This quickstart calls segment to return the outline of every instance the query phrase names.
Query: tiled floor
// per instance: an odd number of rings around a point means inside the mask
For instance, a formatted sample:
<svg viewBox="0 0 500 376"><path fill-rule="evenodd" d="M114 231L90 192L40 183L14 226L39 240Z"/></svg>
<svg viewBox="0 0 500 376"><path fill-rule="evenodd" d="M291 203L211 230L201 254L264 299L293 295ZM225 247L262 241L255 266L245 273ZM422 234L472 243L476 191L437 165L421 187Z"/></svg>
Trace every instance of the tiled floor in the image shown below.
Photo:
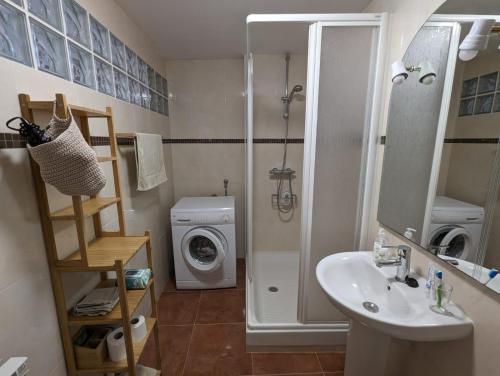
<svg viewBox="0 0 500 376"><path fill-rule="evenodd" d="M162 356L162 376L177 376L210 375L218 376L259 375L318 376L343 376L344 360L345 356L344 352L330 353L251 353L245 352L245 289L244 264L239 261L237 270L238 274L237 289L190 291L177 291L173 283L169 284L159 300L160 341ZM155 355L154 342L150 340L140 362L149 366L154 366Z"/></svg>

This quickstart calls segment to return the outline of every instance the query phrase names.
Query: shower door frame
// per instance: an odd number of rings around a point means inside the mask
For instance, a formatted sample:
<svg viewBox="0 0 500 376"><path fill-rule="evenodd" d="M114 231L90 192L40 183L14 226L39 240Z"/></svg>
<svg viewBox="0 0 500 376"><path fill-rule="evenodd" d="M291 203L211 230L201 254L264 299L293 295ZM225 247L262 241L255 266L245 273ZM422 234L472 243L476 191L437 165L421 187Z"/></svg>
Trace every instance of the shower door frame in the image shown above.
<svg viewBox="0 0 500 376"><path fill-rule="evenodd" d="M387 24L388 14L373 14L371 19L331 21L327 22L318 22L311 25L309 33L306 117L305 123L302 202L300 270L299 277L299 291L297 313L298 321L302 323L308 323L306 314L308 285L310 278L310 270L311 240L313 209L316 149L316 137L318 121L318 100L319 90L322 33L323 27L378 27L376 46L373 52L370 70L370 77L373 81L367 96L369 107L366 122L367 132L362 153L362 162L363 166L360 178L358 197L359 206L358 210L356 228L357 235L356 240L358 249L367 249L367 244L371 215L371 201L376 153L377 135L380 128L382 112L381 110L387 34Z"/></svg>
<svg viewBox="0 0 500 376"><path fill-rule="evenodd" d="M308 47L307 79L304 152L304 171L302 199L300 264L297 315L297 327L302 329L315 328L319 329L336 328L347 332L348 323L310 323L305 318L305 300L309 270L310 240L312 205L312 198L314 186L314 174L310 167L314 165L318 102L319 61L321 54L321 33L322 27L334 26L369 27L378 27L378 42L375 59L376 66L372 68L374 80L371 96L370 118L368 120L370 125L367 152L364 157L367 162L365 175L361 184L366 187L363 196L363 202L360 244L365 245L368 232L370 213L370 201L376 149L376 140L381 121L382 85L384 73L384 60L386 49L388 15L384 13L346 13L344 14L270 14L248 15L247 20L247 47L245 59L245 88L246 100L245 113L246 127L245 200L246 217L245 232L247 279L251 284L253 277L253 183L253 59L250 36L248 30L249 24L260 23L310 23ZM269 323L264 329L273 329Z"/></svg>

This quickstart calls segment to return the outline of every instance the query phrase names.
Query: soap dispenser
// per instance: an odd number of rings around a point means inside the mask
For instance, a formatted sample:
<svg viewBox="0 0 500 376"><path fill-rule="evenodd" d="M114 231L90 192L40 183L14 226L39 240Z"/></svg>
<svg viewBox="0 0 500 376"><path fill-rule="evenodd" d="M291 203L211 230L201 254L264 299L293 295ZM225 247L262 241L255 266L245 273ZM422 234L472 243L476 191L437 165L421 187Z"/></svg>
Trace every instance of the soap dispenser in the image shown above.
<svg viewBox="0 0 500 376"><path fill-rule="evenodd" d="M381 228L378 233L377 237L374 243L373 252L373 259L375 262L386 259L387 249L383 247L386 245L386 237L384 229Z"/></svg>

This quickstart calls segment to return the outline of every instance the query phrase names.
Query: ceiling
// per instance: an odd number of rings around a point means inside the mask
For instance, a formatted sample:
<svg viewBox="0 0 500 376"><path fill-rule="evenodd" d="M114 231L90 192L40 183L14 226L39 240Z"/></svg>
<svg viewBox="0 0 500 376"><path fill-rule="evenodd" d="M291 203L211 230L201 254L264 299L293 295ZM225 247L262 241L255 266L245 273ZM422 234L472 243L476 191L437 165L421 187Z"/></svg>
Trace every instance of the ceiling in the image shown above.
<svg viewBox="0 0 500 376"><path fill-rule="evenodd" d="M496 15L500 14L500 3L496 0L447 0L435 13L444 14L471 14L492 15Z"/></svg>
<svg viewBox="0 0 500 376"><path fill-rule="evenodd" d="M371 0L140 0L115 0L144 32L152 39L162 56L167 59L208 59L241 57L245 50L246 32L245 18L248 14L257 13L338 13L361 12Z"/></svg>

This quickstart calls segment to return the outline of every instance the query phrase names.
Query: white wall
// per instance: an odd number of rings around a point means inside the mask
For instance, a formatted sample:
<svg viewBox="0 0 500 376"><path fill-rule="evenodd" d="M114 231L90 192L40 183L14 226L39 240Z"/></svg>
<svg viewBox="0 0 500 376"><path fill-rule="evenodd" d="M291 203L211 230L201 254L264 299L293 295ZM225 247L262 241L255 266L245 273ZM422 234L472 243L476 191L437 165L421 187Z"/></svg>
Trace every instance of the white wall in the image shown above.
<svg viewBox="0 0 500 376"><path fill-rule="evenodd" d="M37 207L26 149L0 149L0 206L2 213L0 217L0 358L25 355L29 357L29 366L33 375L66 375L65 367ZM169 122L167 117L115 99L98 92L0 57L0 111L3 121L20 113L17 96L20 92L30 94L33 100L52 100L57 92L66 93L69 103L100 109L111 106L115 116L115 127L118 132L154 132L169 137ZM135 189L135 166L133 150L130 146L119 146L120 156L119 160L128 234L141 234L147 229L151 230L158 293L163 289L169 274L170 243L169 209L173 201L171 155L170 149L167 145L164 150L170 182L150 191L138 193ZM79 3L158 71L164 73L163 62L148 39L113 1L79 0ZM88 289L96 278L90 275L78 274L68 274L64 277L68 301L75 301L82 293L81 286L87 284ZM55 226L61 254L76 249L74 226L68 223ZM70 200L49 187L49 199L55 209L69 204ZM107 135L103 121L94 119L91 123L91 134L96 135ZM132 265L144 265L145 257L138 257ZM110 213L106 213L105 220L112 227ZM105 154L106 147L98 147L98 153ZM37 120L43 124L47 119L37 115ZM108 184L103 192L111 192L112 185ZM112 177L108 166L106 170L109 181Z"/></svg>
<svg viewBox="0 0 500 376"><path fill-rule="evenodd" d="M226 60L178 60L166 61L169 83L169 90L175 97L171 103L170 111L171 137L181 139L209 139L213 138L232 139L244 139L244 71L242 59L230 59ZM237 257L244 258L244 195L245 147L243 143L177 143L172 145L173 171L175 178L174 184L175 200L188 196L199 196L224 195L223 181L226 177L229 181L228 194L236 197L236 219Z"/></svg>
<svg viewBox="0 0 500 376"><path fill-rule="evenodd" d="M212 60L172 60L167 62L169 89L175 97L171 103L170 112L171 137L181 139L207 139L214 138L243 140L244 136L244 59L216 59ZM172 144L175 201L187 196L223 195L223 178L229 178L229 194L236 196L236 208L237 252L239 259L244 257L245 144L241 143L184 143ZM297 178L292 181L294 192L298 196L299 206L291 215L280 216L277 210L271 208L271 196L276 190L276 181L269 178L269 170L282 164L283 144L274 143L254 144L254 190L254 249L259 250L295 250L299 248L302 159L303 144L289 144L288 149L288 165L296 171ZM280 98L283 94L285 69L284 55L256 55L254 67L254 99L255 138L283 138L285 129ZM298 97L291 106L289 138L304 138L305 101ZM306 85L306 55L292 55L290 63L290 86L297 84Z"/></svg>
<svg viewBox="0 0 500 376"><path fill-rule="evenodd" d="M399 355L390 359L395 364L401 364L404 368L390 375L421 375L428 374L482 376L497 374L500 367L500 359L498 355L498 336L500 325L497 318L500 307L500 296L485 288L469 277L431 256L423 249L413 244L409 244L414 250L412 257L412 266L419 274L424 275L429 261L437 263L445 272L445 280L454 286L453 299L474 322L474 333L472 337L461 341L441 343L416 343L411 345L405 344L399 350ZM387 60L386 87L384 99L385 107L383 114L383 127L379 132L380 136L384 134L391 88L389 67L392 61L402 58L406 49L419 28L430 14L442 4L442 0L413 1L409 0L393 1L375 0L364 10L368 12L391 12L390 42ZM377 153L377 175L373 190L374 201L372 206L371 235L370 245L379 227L376 217L377 201L379 191L381 167L383 160L383 146L379 146ZM405 244L406 242L400 235L390 233L390 244Z"/></svg>

